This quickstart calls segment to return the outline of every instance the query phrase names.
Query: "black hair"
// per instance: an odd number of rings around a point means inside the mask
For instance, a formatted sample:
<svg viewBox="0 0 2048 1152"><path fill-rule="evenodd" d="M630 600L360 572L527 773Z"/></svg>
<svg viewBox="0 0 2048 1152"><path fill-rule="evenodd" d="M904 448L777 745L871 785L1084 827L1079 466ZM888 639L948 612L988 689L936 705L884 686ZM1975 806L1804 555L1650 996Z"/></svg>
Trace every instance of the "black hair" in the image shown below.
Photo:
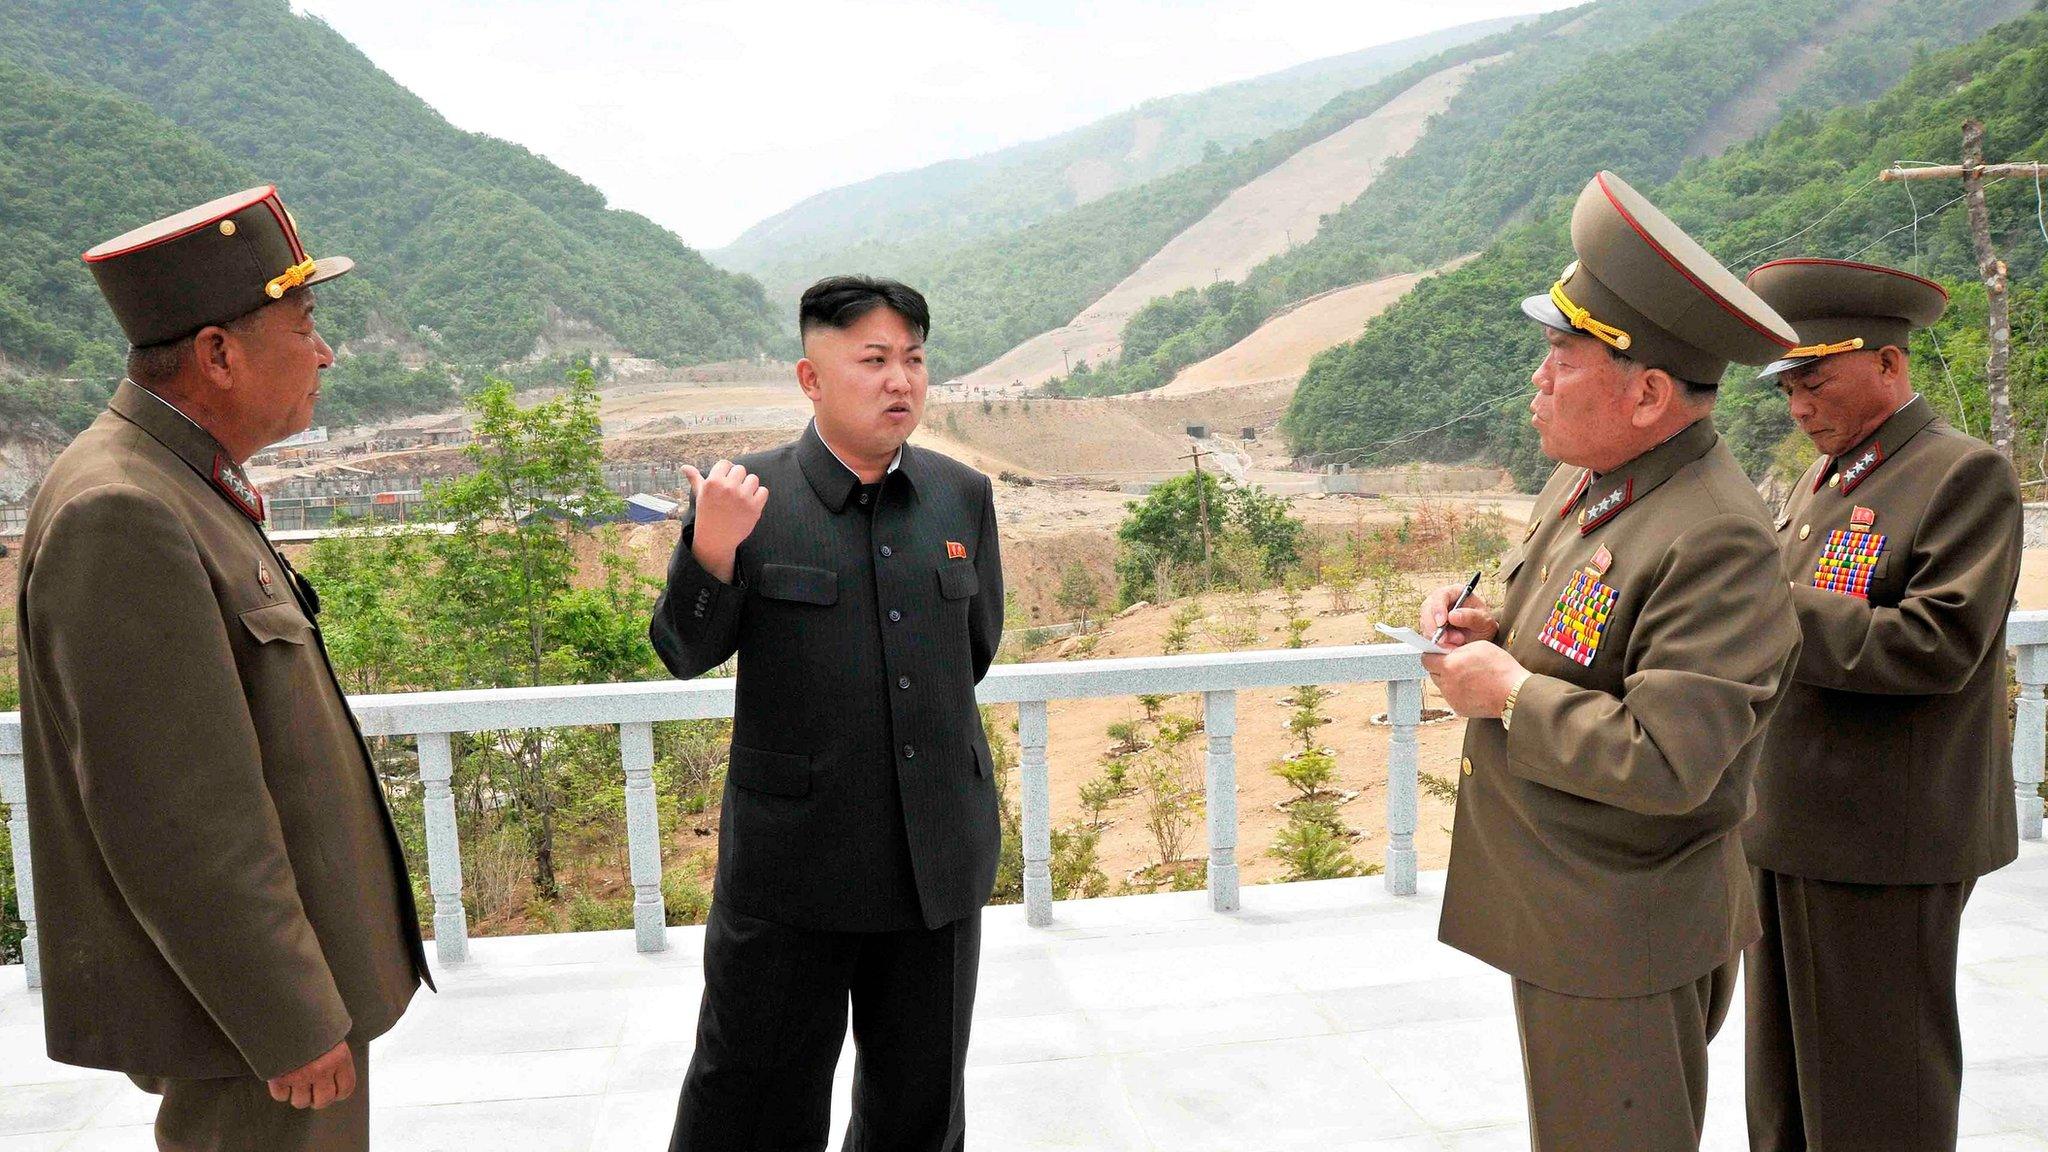
<svg viewBox="0 0 2048 1152"><path fill-rule="evenodd" d="M799 308L799 330L802 337L818 327L844 330L878 307L886 307L898 314L915 329L920 339L928 338L930 328L929 308L924 296L916 290L897 281L858 275L843 275L822 279L804 291Z"/></svg>

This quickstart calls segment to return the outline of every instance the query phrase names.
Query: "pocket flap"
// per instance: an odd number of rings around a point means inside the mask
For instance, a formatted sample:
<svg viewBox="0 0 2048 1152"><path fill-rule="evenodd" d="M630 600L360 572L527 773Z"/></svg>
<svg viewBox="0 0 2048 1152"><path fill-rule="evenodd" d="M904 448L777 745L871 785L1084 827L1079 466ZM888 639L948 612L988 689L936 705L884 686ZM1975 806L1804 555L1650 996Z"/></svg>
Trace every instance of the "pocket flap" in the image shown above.
<svg viewBox="0 0 2048 1152"><path fill-rule="evenodd" d="M240 620L259 644L281 641L297 644L305 644L312 631L312 625L293 603L280 602L248 610L240 614Z"/></svg>
<svg viewBox="0 0 2048 1152"><path fill-rule="evenodd" d="M811 790L810 757L758 749L734 743L730 749L728 774L733 783L752 790L787 797L803 797Z"/></svg>
<svg viewBox="0 0 2048 1152"><path fill-rule="evenodd" d="M1528 548L1525 542L1511 549L1500 558L1498 572L1503 583L1511 581L1521 567L1526 557Z"/></svg>
<svg viewBox="0 0 2048 1152"><path fill-rule="evenodd" d="M768 598L827 606L835 604L838 598L837 572L805 566L768 563L762 565L756 584L761 595Z"/></svg>
<svg viewBox="0 0 2048 1152"><path fill-rule="evenodd" d="M970 561L948 561L938 572L938 579L942 596L947 599L961 599L970 597L978 593L978 573Z"/></svg>

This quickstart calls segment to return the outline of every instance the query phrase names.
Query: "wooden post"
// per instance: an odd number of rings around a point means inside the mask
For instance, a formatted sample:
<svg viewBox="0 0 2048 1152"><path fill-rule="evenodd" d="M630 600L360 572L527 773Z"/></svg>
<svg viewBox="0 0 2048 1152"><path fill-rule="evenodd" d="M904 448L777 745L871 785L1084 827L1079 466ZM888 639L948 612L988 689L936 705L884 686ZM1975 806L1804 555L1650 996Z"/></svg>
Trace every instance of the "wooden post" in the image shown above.
<svg viewBox="0 0 2048 1152"><path fill-rule="evenodd" d="M1207 515L1206 484L1202 477L1201 459L1210 453L1195 443L1190 453L1179 458L1192 460L1198 496L1198 515L1203 548L1203 582L1205 590L1212 586L1211 538Z"/></svg>
<svg viewBox="0 0 2048 1152"><path fill-rule="evenodd" d="M2010 462L2013 457L2014 430L2008 376L2011 341L2008 270L1992 243L1983 185L1985 179L2024 175L2040 176L2042 165L2035 163L1984 165L1982 153L1984 129L1980 120L1966 119L1963 128L1963 165L1913 168L1892 168L1879 174L1883 181L1909 180L1962 179L1969 224L1980 275L1987 289L1988 353L1986 372L1987 397L1991 406L1991 444Z"/></svg>

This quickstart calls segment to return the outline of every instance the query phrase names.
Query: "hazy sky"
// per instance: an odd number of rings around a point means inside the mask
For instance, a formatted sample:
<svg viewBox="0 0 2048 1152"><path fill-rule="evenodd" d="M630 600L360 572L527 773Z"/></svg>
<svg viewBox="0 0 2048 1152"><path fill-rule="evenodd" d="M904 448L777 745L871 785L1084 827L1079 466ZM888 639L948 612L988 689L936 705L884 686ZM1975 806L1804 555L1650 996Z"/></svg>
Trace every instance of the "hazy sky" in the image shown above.
<svg viewBox="0 0 2048 1152"><path fill-rule="evenodd" d="M298 0L458 126L522 143L603 190L613 205L645 213L699 248L722 246L749 225L820 190L1054 134L1158 96L1192 91L1470 21L1569 6L1562 0L1433 0L1428 4L1317 0L584 0Z"/></svg>

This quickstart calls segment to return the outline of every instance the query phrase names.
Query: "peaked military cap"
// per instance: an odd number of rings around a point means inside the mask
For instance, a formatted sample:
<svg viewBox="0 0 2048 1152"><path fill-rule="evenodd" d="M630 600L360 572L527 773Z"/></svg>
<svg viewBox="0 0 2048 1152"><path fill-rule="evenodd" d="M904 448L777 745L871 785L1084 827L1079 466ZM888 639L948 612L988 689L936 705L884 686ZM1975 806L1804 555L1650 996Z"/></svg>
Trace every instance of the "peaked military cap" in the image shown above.
<svg viewBox="0 0 2048 1152"><path fill-rule="evenodd" d="M1571 235L1576 257L1548 292L1522 301L1523 312L1549 328L1593 336L1647 367L1659 368L1682 380L1707 386L1717 385L1730 362L1761 365L1796 345L1796 334L1780 315L1654 206L1614 173L1601 171L1584 188L1571 215Z"/></svg>
<svg viewBox="0 0 2048 1152"><path fill-rule="evenodd" d="M266 185L224 197L148 224L92 247L83 257L130 343L141 348L191 335L203 327L237 319L299 287L320 283L343 275L355 265L348 257L313 258L306 253L294 221L273 187Z"/></svg>
<svg viewBox="0 0 2048 1152"><path fill-rule="evenodd" d="M1768 262L1751 272L1747 284L1795 326L1801 343L1762 370L1760 378L1771 377L1830 355L1862 349L1907 348L1910 331L1932 325L1945 311L1949 293L1938 283L1898 269L1850 261L1816 258L1792 258Z"/></svg>

